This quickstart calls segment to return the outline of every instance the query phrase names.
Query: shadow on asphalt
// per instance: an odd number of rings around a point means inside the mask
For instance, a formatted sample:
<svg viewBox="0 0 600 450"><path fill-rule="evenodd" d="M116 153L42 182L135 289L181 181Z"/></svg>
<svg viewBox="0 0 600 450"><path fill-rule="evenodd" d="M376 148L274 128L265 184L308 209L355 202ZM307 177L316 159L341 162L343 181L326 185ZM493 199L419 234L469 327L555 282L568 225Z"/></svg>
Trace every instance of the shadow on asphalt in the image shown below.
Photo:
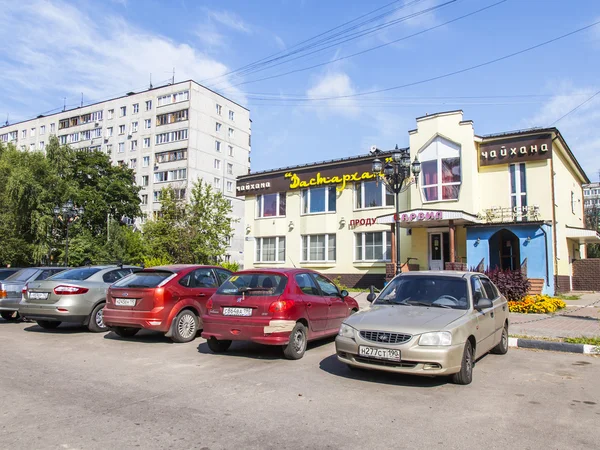
<svg viewBox="0 0 600 450"><path fill-rule="evenodd" d="M65 334L86 333L90 333L87 327L79 324L75 324L63 323L58 327L54 329L45 329L34 323L32 323L30 327L24 328L24 331L37 333L58 334Z"/></svg>
<svg viewBox="0 0 600 450"><path fill-rule="evenodd" d="M111 331L104 335L104 339L110 340L130 342L135 342L153 344L175 344L170 338L165 336L164 333L155 331L141 329L135 336L131 337L120 337L115 333ZM200 336L200 331L195 335L197 340ZM187 343L188 344L193 344L194 341ZM179 345L187 345L183 343Z"/></svg>
<svg viewBox="0 0 600 450"><path fill-rule="evenodd" d="M330 355L321 361L319 365L320 369L332 375L355 380L365 381L373 383L412 387L435 387L448 384L450 380L446 377L422 377L410 375L397 374L375 370L359 369L352 370L345 364L340 362L335 355Z"/></svg>
<svg viewBox="0 0 600 450"><path fill-rule="evenodd" d="M211 351L206 342L202 342L198 347L198 352L202 354L207 354L215 356L222 355L240 357L253 359L276 360L285 360L281 346L263 345L247 341L234 341L226 352L218 354ZM332 343L335 339L335 336L310 342L309 341L306 352L308 353L312 350Z"/></svg>

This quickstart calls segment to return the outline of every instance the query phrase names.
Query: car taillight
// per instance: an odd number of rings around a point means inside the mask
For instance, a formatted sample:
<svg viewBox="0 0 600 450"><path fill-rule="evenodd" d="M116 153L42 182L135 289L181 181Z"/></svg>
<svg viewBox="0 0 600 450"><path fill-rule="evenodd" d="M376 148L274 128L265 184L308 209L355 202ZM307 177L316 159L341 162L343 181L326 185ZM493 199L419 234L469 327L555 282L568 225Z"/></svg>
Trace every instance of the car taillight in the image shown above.
<svg viewBox="0 0 600 450"><path fill-rule="evenodd" d="M7 293L6 290L0 290L0 298L5 298L7 297Z"/></svg>
<svg viewBox="0 0 600 450"><path fill-rule="evenodd" d="M90 290L88 288L73 286L72 286L61 285L54 288L54 293L57 295L77 295L86 293Z"/></svg>
<svg viewBox="0 0 600 450"><path fill-rule="evenodd" d="M295 303L291 300L280 300L273 302L269 307L269 313L275 313L284 312L292 308L294 304Z"/></svg>
<svg viewBox="0 0 600 450"><path fill-rule="evenodd" d="M22 295L27 295L27 291L28 287L26 283L22 289Z"/></svg>
<svg viewBox="0 0 600 450"><path fill-rule="evenodd" d="M164 303L164 287L160 287L155 289L154 302L155 306L162 306Z"/></svg>
<svg viewBox="0 0 600 450"><path fill-rule="evenodd" d="M213 301L211 297L207 302L206 305L206 309L208 310L212 309L213 305Z"/></svg>

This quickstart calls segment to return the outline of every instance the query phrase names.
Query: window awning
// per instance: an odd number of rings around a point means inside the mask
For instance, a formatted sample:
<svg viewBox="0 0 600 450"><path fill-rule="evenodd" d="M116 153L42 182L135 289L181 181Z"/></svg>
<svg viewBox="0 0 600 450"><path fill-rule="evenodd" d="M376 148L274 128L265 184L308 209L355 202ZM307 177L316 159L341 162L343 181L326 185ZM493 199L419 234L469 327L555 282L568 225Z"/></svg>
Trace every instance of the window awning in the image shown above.
<svg viewBox="0 0 600 450"><path fill-rule="evenodd" d="M449 220L453 220L455 225L462 225L472 223L482 223L482 221L475 216L462 211L440 210L415 209L399 213L399 219L400 227L405 228L415 228L419 227L423 228L448 226ZM388 214L383 216L377 217L376 223L381 224L391 224L395 223L395 214Z"/></svg>
<svg viewBox="0 0 600 450"><path fill-rule="evenodd" d="M600 233L593 230L572 227L566 226L566 237L570 239L577 240L580 244L587 243L600 243Z"/></svg>

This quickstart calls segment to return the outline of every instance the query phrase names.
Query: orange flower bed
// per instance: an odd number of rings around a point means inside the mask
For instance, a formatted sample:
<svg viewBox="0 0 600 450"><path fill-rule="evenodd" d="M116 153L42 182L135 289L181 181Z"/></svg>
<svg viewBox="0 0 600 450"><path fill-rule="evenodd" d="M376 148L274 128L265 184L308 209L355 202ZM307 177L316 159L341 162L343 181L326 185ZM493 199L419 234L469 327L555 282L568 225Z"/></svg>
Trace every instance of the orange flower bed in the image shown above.
<svg viewBox="0 0 600 450"><path fill-rule="evenodd" d="M537 314L552 313L558 310L566 307L565 302L557 298L546 295L528 295L520 301L509 301L508 303L510 312L532 314Z"/></svg>

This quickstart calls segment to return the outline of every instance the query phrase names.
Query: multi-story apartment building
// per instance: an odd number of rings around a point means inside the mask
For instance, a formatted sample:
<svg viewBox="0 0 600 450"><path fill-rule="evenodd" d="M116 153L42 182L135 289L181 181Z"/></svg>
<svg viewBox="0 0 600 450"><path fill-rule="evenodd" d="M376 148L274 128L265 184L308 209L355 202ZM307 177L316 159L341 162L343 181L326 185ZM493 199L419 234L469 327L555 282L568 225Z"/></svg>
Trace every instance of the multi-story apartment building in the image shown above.
<svg viewBox="0 0 600 450"><path fill-rule="evenodd" d="M591 183L583 185L584 193L584 205L585 209L594 209L592 208L600 209L600 182Z"/></svg>
<svg viewBox="0 0 600 450"><path fill-rule="evenodd" d="M228 259L243 263L244 200L236 196L236 177L249 173L251 144L251 122L248 109L190 80L122 96L90 105L0 127L0 142L13 144L18 148L29 151L43 151L52 135L58 136L59 142L81 150L98 150L108 153L115 164L125 164L135 171L136 181L142 188L140 192L142 211L151 218L160 208L160 194L163 187L170 185L181 199L189 199L193 182L200 178L222 192L231 203L235 231L228 247Z"/></svg>

